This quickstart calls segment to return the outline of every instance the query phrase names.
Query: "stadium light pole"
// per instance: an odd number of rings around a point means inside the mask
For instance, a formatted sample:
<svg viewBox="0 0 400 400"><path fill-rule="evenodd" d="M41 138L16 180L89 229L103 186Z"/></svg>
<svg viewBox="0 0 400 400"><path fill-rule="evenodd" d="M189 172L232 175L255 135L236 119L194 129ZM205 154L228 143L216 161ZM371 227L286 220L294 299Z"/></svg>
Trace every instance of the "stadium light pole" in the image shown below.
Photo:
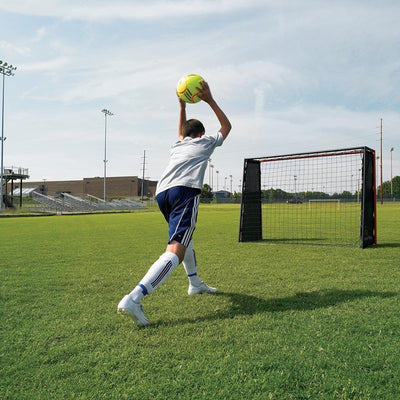
<svg viewBox="0 0 400 400"><path fill-rule="evenodd" d="M390 151L391 159L391 197L393 200L393 185L392 178L393 180L392 175L392 153L394 149L393 146Z"/></svg>
<svg viewBox="0 0 400 400"><path fill-rule="evenodd" d="M104 187L103 192L104 198L104 202L106 202L106 165L108 161L107 160L107 146L106 148L107 140L107 116L111 116L114 115L113 113L106 109L104 109L100 111L103 112L105 116L105 122L104 149Z"/></svg>
<svg viewBox="0 0 400 400"><path fill-rule="evenodd" d="M381 204L383 204L383 164L382 145L383 140L382 123L383 119L381 117L380 124L380 183L381 191L380 195L381 199Z"/></svg>
<svg viewBox="0 0 400 400"><path fill-rule="evenodd" d="M2 117L1 140L1 150L0 173L0 211L3 211L3 205L4 195L3 191L4 175L4 167L3 163L4 149L4 142L6 139L4 136L4 110L5 88L5 76L14 76L14 72L17 68L12 65L8 65L8 63L0 60L0 72L2 75Z"/></svg>
<svg viewBox="0 0 400 400"><path fill-rule="evenodd" d="M360 182L362 179L362 169L360 169L362 168L358 169L357 180L357 204L360 200Z"/></svg>
<svg viewBox="0 0 400 400"><path fill-rule="evenodd" d="M210 188L212 187L211 182L212 178L211 180L211 163L212 159L210 157L208 160L208 164L209 180L209 184Z"/></svg>

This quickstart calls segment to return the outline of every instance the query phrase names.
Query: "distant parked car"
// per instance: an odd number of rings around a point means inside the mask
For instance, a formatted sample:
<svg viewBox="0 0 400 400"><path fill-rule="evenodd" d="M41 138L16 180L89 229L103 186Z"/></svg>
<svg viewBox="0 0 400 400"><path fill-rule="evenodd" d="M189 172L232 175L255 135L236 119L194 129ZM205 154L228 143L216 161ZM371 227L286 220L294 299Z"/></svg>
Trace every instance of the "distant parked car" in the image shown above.
<svg viewBox="0 0 400 400"><path fill-rule="evenodd" d="M297 198L292 198L288 200L285 202L288 204L301 204L304 202L301 199Z"/></svg>

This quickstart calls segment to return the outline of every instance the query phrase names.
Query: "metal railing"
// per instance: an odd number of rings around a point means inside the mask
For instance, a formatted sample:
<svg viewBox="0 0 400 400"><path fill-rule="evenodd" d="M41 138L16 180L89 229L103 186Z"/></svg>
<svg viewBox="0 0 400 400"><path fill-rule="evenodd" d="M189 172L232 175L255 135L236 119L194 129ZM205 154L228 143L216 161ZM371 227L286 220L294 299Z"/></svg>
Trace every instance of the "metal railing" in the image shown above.
<svg viewBox="0 0 400 400"><path fill-rule="evenodd" d="M20 167L10 166L12 167L3 167L3 176L16 175L30 176L29 175L29 169Z"/></svg>

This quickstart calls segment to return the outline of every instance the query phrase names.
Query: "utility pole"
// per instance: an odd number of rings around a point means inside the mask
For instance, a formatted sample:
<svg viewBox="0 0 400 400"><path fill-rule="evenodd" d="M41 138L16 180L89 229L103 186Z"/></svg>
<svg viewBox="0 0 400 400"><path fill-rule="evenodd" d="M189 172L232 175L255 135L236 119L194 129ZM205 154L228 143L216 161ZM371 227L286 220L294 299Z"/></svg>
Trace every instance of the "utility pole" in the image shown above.
<svg viewBox="0 0 400 400"><path fill-rule="evenodd" d="M146 151L144 150L143 162L142 167L142 174L141 191L141 201L143 202L144 184L145 175L146 163Z"/></svg>
<svg viewBox="0 0 400 400"><path fill-rule="evenodd" d="M383 204L383 173L382 162L383 158L382 151L382 135L383 137L382 128L382 119L381 117L380 128L380 186L381 204Z"/></svg>

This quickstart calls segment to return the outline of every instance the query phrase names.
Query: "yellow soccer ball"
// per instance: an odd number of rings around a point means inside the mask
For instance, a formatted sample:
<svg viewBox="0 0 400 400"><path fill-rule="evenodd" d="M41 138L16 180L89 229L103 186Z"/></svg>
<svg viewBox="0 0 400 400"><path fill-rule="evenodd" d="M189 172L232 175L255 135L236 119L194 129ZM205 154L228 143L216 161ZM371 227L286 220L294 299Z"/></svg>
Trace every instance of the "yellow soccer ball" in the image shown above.
<svg viewBox="0 0 400 400"><path fill-rule="evenodd" d="M188 103L198 103L201 99L199 96L200 92L197 88L201 87L201 82L204 81L202 77L196 74L187 74L181 78L178 82L176 89L178 96L184 101Z"/></svg>

